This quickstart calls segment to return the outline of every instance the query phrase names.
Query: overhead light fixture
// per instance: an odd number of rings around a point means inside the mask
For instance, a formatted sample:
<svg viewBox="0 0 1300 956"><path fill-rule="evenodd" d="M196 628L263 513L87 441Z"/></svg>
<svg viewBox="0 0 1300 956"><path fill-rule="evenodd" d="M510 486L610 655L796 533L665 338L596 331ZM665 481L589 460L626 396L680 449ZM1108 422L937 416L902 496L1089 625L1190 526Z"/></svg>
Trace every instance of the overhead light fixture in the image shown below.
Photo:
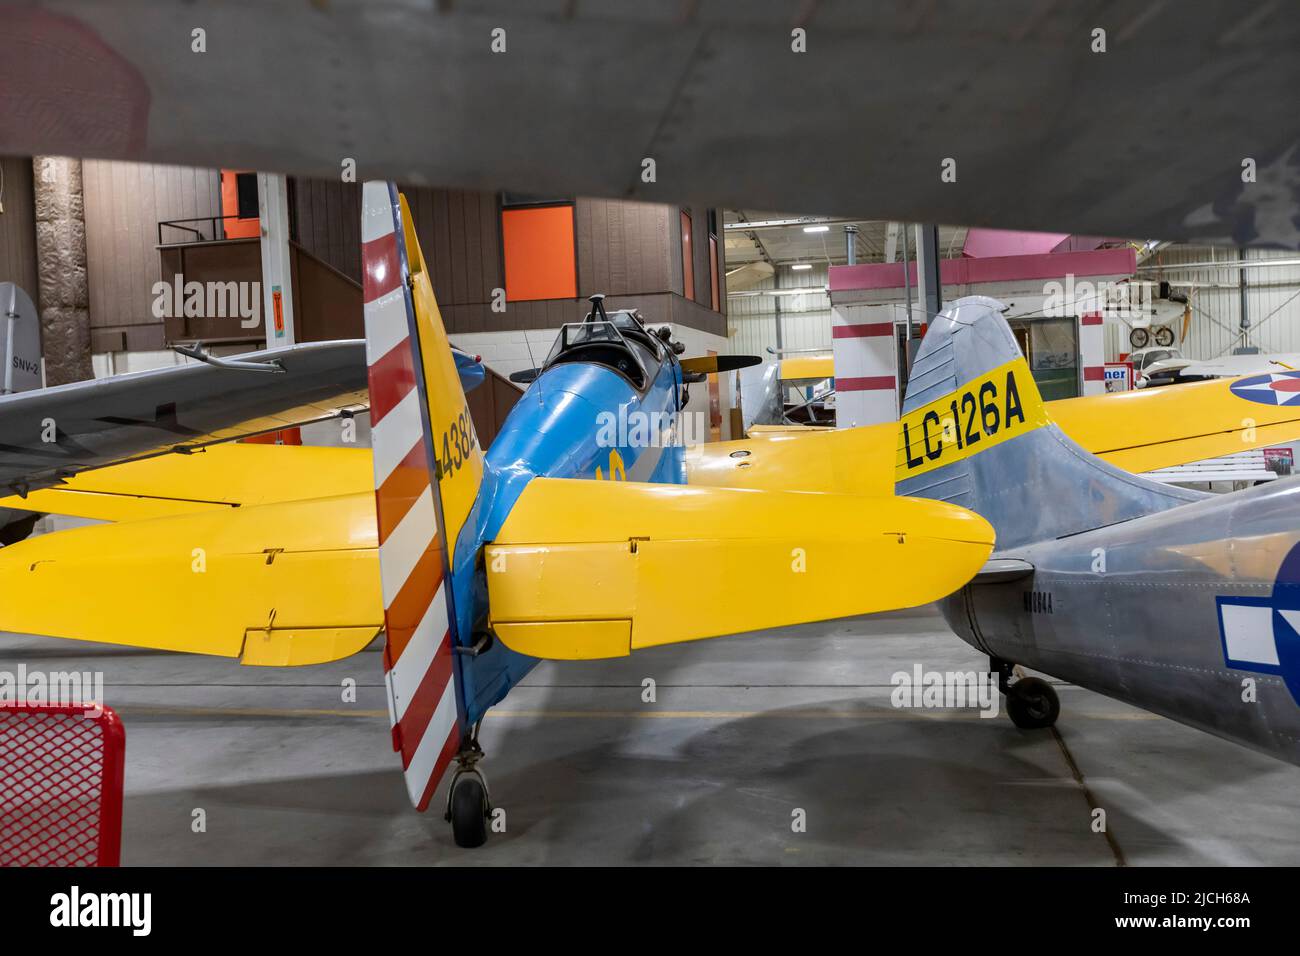
<svg viewBox="0 0 1300 956"><path fill-rule="evenodd" d="M809 270L812 268L811 264L805 263L797 263L790 266L793 271L802 271Z"/></svg>
<svg viewBox="0 0 1300 956"><path fill-rule="evenodd" d="M803 231L806 233L821 233L829 231L829 225L811 225L803 227Z"/></svg>

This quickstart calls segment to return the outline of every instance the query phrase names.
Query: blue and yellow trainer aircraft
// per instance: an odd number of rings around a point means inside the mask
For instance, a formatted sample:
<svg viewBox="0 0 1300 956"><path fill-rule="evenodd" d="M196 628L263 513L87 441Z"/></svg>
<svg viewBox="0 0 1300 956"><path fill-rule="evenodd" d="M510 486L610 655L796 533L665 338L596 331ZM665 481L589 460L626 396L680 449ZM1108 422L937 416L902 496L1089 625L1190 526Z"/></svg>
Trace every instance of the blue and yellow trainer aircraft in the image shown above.
<svg viewBox="0 0 1300 956"><path fill-rule="evenodd" d="M679 433L688 381L729 359L679 360L675 345L627 312L606 313L598 299L586 321L567 326L487 453L480 447L406 202L388 182L370 182L362 194L363 281L372 450L214 444L92 472L4 504L111 521L24 540L0 551L0 578L9 597L0 608L0 629L237 658L248 664L291 665L335 660L363 649L381 630L394 748L400 752L411 801L423 811L448 767L455 767L446 810L460 845L483 843L489 809L476 733L481 718L541 659L613 658L658 645L923 604L959 589L983 565L993 546L992 528L974 513L945 503L905 498L690 486Z"/></svg>

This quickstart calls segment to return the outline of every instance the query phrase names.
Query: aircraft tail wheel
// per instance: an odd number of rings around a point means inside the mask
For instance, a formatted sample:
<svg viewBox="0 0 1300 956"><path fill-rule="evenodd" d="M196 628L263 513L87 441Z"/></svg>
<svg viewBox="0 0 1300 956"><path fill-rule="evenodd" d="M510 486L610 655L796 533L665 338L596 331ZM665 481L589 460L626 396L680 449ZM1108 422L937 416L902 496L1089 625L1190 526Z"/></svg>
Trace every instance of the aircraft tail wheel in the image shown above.
<svg viewBox="0 0 1300 956"><path fill-rule="evenodd" d="M455 843L461 848L473 848L481 846L486 842L489 805L486 786L480 774L474 770L467 770L458 774L452 783L448 811Z"/></svg>
<svg viewBox="0 0 1300 956"><path fill-rule="evenodd" d="M1060 704L1058 695L1050 684L1038 678L1026 677L1014 682L1007 691L1006 704L1008 714L1014 724L1020 729L1040 729L1053 726L1059 716Z"/></svg>

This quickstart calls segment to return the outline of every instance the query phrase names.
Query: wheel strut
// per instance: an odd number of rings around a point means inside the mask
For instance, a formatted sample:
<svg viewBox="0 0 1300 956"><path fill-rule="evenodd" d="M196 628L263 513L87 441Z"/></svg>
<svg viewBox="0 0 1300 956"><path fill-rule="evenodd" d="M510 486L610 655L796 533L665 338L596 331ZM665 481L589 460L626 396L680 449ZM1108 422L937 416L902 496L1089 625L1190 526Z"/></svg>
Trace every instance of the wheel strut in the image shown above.
<svg viewBox="0 0 1300 956"><path fill-rule="evenodd" d="M486 842L488 829L487 825L491 812L490 798L486 780L478 766L485 756L477 740L479 726L477 723L455 758L456 767L448 791L445 819L451 823L455 842L460 847L471 848L480 846Z"/></svg>

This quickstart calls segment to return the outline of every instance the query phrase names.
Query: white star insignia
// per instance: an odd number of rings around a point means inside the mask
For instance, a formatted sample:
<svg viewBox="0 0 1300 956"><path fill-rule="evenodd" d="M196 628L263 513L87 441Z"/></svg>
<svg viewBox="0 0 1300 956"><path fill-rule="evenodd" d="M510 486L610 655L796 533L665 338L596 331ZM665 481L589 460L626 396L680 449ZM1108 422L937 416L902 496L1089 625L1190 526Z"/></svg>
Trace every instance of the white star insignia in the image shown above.
<svg viewBox="0 0 1300 956"><path fill-rule="evenodd" d="M1278 373L1269 373L1266 377L1267 379L1251 385L1237 385L1233 390L1240 393L1251 392L1259 392L1268 394L1276 405L1285 405L1300 404L1300 391L1283 391L1272 388L1273 382L1284 381L1296 382L1296 377Z"/></svg>

